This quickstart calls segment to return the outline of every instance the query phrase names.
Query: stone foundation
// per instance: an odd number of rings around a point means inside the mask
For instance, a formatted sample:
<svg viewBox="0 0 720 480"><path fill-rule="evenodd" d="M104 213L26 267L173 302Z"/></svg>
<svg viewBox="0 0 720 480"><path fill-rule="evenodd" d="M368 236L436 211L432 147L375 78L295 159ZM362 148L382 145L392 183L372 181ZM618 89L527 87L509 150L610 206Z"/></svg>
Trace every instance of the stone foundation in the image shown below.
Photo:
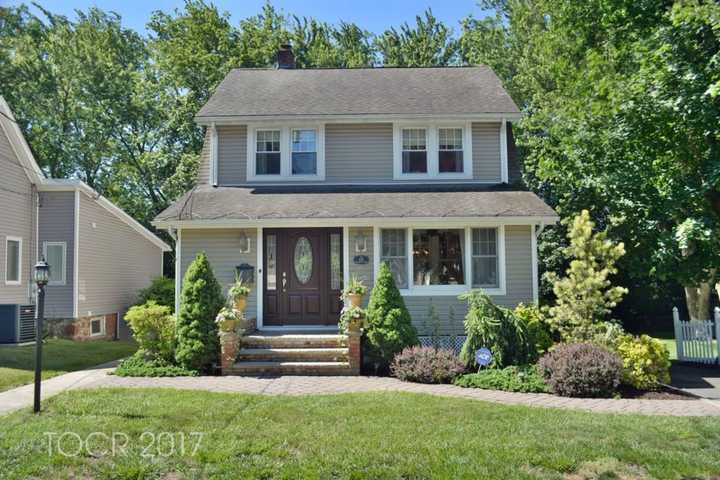
<svg viewBox="0 0 720 480"><path fill-rule="evenodd" d="M82 317L78 319L48 319L45 321L47 331L50 336L70 339L76 341L112 340L116 339L118 314L116 313L111 314ZM92 334L92 324L93 320L100 320L100 333Z"/></svg>

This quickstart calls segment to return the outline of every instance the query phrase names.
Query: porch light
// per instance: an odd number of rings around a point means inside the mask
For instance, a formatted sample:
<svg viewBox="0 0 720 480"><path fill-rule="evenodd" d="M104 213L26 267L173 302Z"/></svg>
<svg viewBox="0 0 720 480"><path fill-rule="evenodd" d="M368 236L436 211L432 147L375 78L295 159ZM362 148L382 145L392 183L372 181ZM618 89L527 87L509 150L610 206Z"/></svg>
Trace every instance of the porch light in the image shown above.
<svg viewBox="0 0 720 480"><path fill-rule="evenodd" d="M49 272L50 268L47 262L42 257L36 264L34 268L33 278L38 287L39 288L43 287L48 284L49 278Z"/></svg>
<svg viewBox="0 0 720 480"><path fill-rule="evenodd" d="M355 252L358 253L363 253L367 252L367 237L366 235L362 233L358 233L355 237Z"/></svg>
<svg viewBox="0 0 720 480"><path fill-rule="evenodd" d="M249 237L245 232L246 231L242 231L239 238L240 252L246 254L251 252L251 241Z"/></svg>

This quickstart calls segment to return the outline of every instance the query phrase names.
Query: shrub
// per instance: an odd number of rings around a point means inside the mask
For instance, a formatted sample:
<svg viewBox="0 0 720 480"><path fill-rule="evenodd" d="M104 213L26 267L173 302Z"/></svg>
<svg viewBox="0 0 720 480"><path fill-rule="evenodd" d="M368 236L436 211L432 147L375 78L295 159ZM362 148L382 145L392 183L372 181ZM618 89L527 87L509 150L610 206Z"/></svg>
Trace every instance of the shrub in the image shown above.
<svg viewBox="0 0 720 480"><path fill-rule="evenodd" d="M144 304L131 307L124 317L132 330L134 338L138 344L140 350L149 358L170 361L174 358L175 335L175 319L170 313L170 308L151 300Z"/></svg>
<svg viewBox="0 0 720 480"><path fill-rule="evenodd" d="M669 383L670 379L669 369L670 365L669 352L662 342L647 335L636 337L626 335L620 341L617 350L622 359L623 365L623 383L642 390L655 390L663 383Z"/></svg>
<svg viewBox="0 0 720 480"><path fill-rule="evenodd" d="M608 397L612 395L620 383L622 375L622 362L618 355L600 346L588 343L563 344L543 356L540 360L538 365L540 371L546 379L551 391L559 395L574 397Z"/></svg>
<svg viewBox="0 0 720 480"><path fill-rule="evenodd" d="M602 322L596 325L594 334L591 339L591 343L602 346L612 351L616 352L621 340L627 335L624 329L619 323L607 321L608 322Z"/></svg>
<svg viewBox="0 0 720 480"><path fill-rule="evenodd" d="M557 303L549 309L549 321L566 342L576 342L591 341L595 331L595 325L604 320L626 293L628 289L618 286L613 286L609 277L617 272L616 263L625 253L623 243L615 244L606 238L606 232L593 233L594 224L591 220L587 210L583 210L580 215L574 217L568 231L569 246L564 249L563 254L572 261L563 278L552 272L546 273L546 279L552 284Z"/></svg>
<svg viewBox="0 0 720 480"><path fill-rule="evenodd" d="M454 383L459 386L469 388L477 388L495 390L500 390L513 392L536 393L544 393L549 391L548 386L535 365L529 366L512 366L501 369L486 369L479 372L464 375L456 379Z"/></svg>
<svg viewBox="0 0 720 480"><path fill-rule="evenodd" d="M214 320L224 304L224 299L221 288L214 275L205 253L199 253L188 269L184 277L181 295L181 303L177 323L177 346L175 357L179 365L189 370L199 370L206 369L212 362L217 360L219 344L217 326Z"/></svg>
<svg viewBox="0 0 720 480"><path fill-rule="evenodd" d="M524 322L507 309L496 306L486 294L479 290L473 290L460 296L461 300L468 301L468 310L464 323L467 337L461 351L460 357L469 368L476 368L475 352L482 347L489 348L493 355L492 366L500 368L511 365L520 365L530 363L530 359L536 355L531 347Z"/></svg>
<svg viewBox="0 0 720 480"><path fill-rule="evenodd" d="M129 377L165 377L188 376L196 376L199 372L180 367L162 359L149 359L143 356L142 352L138 351L131 357L122 361L114 372L115 375Z"/></svg>
<svg viewBox="0 0 720 480"><path fill-rule="evenodd" d="M396 355L406 347L418 344L417 332L411 322L411 318L393 278L392 272L384 261L380 266L370 297L367 312L365 355L376 370L385 370Z"/></svg>
<svg viewBox="0 0 720 480"><path fill-rule="evenodd" d="M138 294L138 304L144 304L153 301L159 305L167 306L173 310L175 307L175 284L174 279L163 277L157 277L152 280L151 285L146 288L141 290Z"/></svg>
<svg viewBox="0 0 720 480"><path fill-rule="evenodd" d="M554 342L551 331L551 328L542 312L538 306L534 304L528 305L521 303L513 310L514 315L525 323L530 351L530 362L536 362L539 356L547 352L553 346Z"/></svg>
<svg viewBox="0 0 720 480"><path fill-rule="evenodd" d="M391 368L392 375L403 381L423 383L449 383L464 371L464 365L452 351L447 349L438 349L431 347L414 346L406 348L394 358Z"/></svg>

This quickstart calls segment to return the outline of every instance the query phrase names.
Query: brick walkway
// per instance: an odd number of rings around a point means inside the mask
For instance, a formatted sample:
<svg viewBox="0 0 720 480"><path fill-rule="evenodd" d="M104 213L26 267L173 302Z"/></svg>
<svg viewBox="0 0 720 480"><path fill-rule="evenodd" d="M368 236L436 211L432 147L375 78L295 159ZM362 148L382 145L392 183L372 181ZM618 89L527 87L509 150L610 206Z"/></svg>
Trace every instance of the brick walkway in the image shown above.
<svg viewBox="0 0 720 480"><path fill-rule="evenodd" d="M605 413L629 413L649 415L690 416L720 416L720 401L700 400L647 400L625 399L584 399L559 397L546 394L530 394L463 388L450 385L427 385L402 382L393 378L363 377L324 377L286 376L270 378L254 377L188 377L166 378L132 378L103 375L81 384L77 388L168 388L202 390L216 392L279 395L329 394L382 391L422 393L448 397L458 397L504 404L581 410Z"/></svg>

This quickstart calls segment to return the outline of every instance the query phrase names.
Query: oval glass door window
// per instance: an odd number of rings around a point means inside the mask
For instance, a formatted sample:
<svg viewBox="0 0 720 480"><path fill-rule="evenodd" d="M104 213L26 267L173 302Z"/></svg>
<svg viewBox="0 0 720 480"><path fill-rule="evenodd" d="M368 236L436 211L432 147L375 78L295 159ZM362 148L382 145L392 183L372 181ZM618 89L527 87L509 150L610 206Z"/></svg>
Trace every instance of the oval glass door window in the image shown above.
<svg viewBox="0 0 720 480"><path fill-rule="evenodd" d="M300 237L295 245L294 260L294 266L296 277L301 284L306 284L312 276L313 262L312 248L309 240L305 237Z"/></svg>

